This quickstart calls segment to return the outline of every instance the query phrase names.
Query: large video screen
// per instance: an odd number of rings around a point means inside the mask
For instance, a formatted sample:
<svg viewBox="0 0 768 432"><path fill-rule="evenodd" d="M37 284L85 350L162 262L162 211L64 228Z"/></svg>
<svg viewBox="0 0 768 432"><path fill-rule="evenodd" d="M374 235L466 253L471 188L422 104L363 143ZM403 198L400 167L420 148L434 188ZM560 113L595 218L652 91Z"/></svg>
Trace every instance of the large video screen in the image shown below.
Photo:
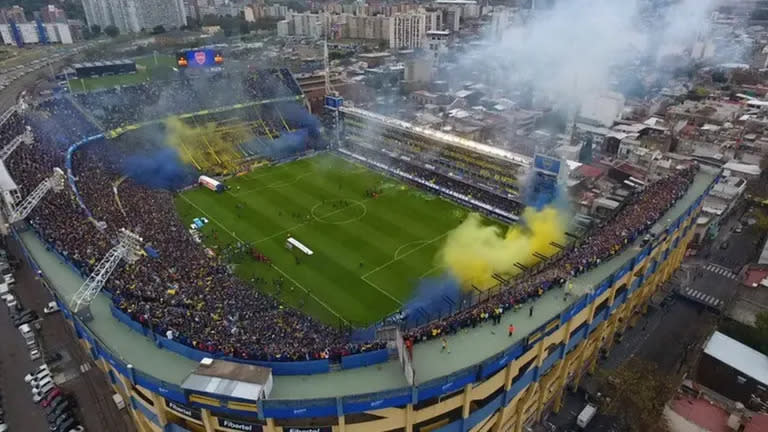
<svg viewBox="0 0 768 432"><path fill-rule="evenodd" d="M177 63L179 67L211 67L220 65L224 62L221 54L212 49L200 49L198 50L188 50L183 52L178 55Z"/></svg>

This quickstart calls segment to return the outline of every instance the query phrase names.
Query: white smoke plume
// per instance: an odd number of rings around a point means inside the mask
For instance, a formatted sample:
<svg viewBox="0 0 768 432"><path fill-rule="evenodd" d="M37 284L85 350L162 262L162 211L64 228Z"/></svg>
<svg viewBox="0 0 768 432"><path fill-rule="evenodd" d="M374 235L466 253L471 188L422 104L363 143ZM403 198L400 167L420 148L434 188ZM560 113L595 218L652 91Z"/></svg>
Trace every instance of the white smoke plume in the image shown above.
<svg viewBox="0 0 768 432"><path fill-rule="evenodd" d="M514 91L519 89L522 84L529 85L540 95L549 95L558 100L579 103L588 95L611 88L616 82L616 70L630 66L641 68L650 67L663 55L689 48L696 38L709 32L711 15L719 0L680 0L676 1L626 0L557 0L551 9L535 11L524 24L517 22L500 36L493 35L486 38L482 47L467 50L456 64L457 78L491 83L497 88ZM519 17L513 17L512 21L519 21Z"/></svg>

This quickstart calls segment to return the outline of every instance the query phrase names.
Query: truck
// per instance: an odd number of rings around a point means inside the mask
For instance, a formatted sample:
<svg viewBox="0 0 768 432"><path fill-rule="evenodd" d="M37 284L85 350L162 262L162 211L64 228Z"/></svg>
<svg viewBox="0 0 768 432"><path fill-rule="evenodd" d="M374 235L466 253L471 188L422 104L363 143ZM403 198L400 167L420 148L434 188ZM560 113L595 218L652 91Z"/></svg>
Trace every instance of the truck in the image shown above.
<svg viewBox="0 0 768 432"><path fill-rule="evenodd" d="M222 183L208 176L201 175L198 180L199 184L213 191L220 193L226 190L226 186Z"/></svg>
<svg viewBox="0 0 768 432"><path fill-rule="evenodd" d="M577 418L577 426L582 430L586 430L586 428L592 419L593 419L597 412L597 407L592 404L587 404L583 410L580 413Z"/></svg>

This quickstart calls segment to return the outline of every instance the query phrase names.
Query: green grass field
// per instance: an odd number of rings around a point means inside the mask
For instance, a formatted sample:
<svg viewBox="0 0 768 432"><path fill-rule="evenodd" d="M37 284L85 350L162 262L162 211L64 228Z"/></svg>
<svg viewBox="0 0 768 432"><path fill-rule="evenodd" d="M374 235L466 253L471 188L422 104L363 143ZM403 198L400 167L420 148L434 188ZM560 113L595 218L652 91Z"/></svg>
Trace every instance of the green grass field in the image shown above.
<svg viewBox="0 0 768 432"><path fill-rule="evenodd" d="M152 56L141 58L136 60L137 68L137 72L132 74L116 75L69 80L69 84L72 92L77 93L92 91L97 89L108 88L124 85L133 85L148 81L154 78L165 78L171 73L176 61L174 57L169 55L157 55L156 59Z"/></svg>
<svg viewBox="0 0 768 432"><path fill-rule="evenodd" d="M441 269L436 266L435 257L446 235L464 219L468 211L451 202L439 198L331 154L320 155L281 165L259 168L246 175L227 180L230 190L219 194L204 188L192 189L180 195L176 201L179 214L187 226L196 217L207 217L210 221L204 228L205 244L215 250L237 240L251 243L272 261L272 266L256 261L247 254L237 254L233 259L237 275L246 280L258 275L268 280L257 287L330 324L346 323L358 326L374 322L397 309L407 300L421 277L440 275ZM288 250L285 245L289 234L315 252L311 257L296 250ZM285 279L282 290L272 286L272 279ZM376 199L366 195L366 191L378 189L382 192Z"/></svg>

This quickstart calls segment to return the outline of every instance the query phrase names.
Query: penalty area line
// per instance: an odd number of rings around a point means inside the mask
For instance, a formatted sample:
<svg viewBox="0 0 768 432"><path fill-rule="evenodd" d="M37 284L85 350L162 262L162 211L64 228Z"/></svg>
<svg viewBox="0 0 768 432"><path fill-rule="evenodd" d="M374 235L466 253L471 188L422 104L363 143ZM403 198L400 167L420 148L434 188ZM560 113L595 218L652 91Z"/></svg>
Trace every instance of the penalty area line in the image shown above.
<svg viewBox="0 0 768 432"><path fill-rule="evenodd" d="M320 304L338 318L346 324L350 326L350 323L338 313L333 309L303 286L279 268L273 264L270 266L276 270L301 289L306 292L309 296Z"/></svg>
<svg viewBox="0 0 768 432"><path fill-rule="evenodd" d="M421 249L443 238L449 234L453 230L450 230L430 240L426 241L417 247L389 261L370 271L362 276L364 278L386 267L399 260L404 258ZM410 242L404 246L415 244L415 242Z"/></svg>
<svg viewBox="0 0 768 432"><path fill-rule="evenodd" d="M389 293L368 280L367 280L365 276L361 276L361 279L375 289L384 294L401 306L403 306L403 303L395 297L393 296Z"/></svg>

